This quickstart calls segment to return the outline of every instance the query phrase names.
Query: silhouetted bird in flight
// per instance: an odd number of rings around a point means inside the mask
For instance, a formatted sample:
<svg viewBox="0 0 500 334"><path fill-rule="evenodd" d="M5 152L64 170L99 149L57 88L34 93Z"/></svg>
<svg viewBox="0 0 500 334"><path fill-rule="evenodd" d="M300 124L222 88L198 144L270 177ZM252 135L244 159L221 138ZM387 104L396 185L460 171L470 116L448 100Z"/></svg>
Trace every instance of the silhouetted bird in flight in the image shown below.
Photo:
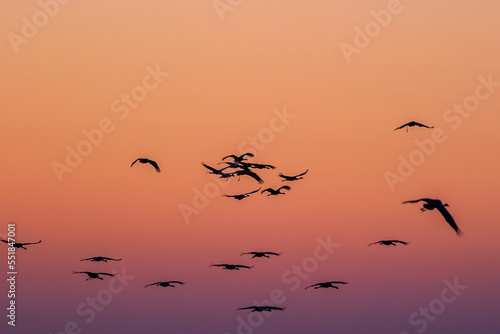
<svg viewBox="0 0 500 334"><path fill-rule="evenodd" d="M37 244L41 243L41 240L37 241L39 242L27 243L10 243L6 240L0 239L0 241L2 241L8 244L12 247L18 248L22 248L26 250L28 249L23 246L27 245Z"/></svg>
<svg viewBox="0 0 500 334"><path fill-rule="evenodd" d="M434 126L430 127L426 125L413 121L409 122L400 126L400 127L395 128L394 131L399 130L397 129L401 129L405 127L406 127L406 132L408 132L409 127L417 126L420 127L430 128L434 128Z"/></svg>
<svg viewBox="0 0 500 334"><path fill-rule="evenodd" d="M115 259L107 257L97 256L98 257L93 257L85 259L79 260L82 261L100 262L101 262L113 261L120 261L123 259Z"/></svg>
<svg viewBox="0 0 500 334"><path fill-rule="evenodd" d="M228 158L233 158L233 161L238 163L244 161L242 160L247 160L246 157L246 156L250 157L254 157L255 156L251 153L245 153L239 156L233 155L229 155L223 158L222 160L224 160Z"/></svg>
<svg viewBox="0 0 500 334"><path fill-rule="evenodd" d="M331 282L326 282L318 283L311 285L305 288L305 289L309 288L314 287L314 289L325 288L332 288L339 289L338 287L333 284L348 284L348 282L338 281L329 281Z"/></svg>
<svg viewBox="0 0 500 334"><path fill-rule="evenodd" d="M247 193L235 195L231 195L223 194L222 196L226 197L230 197L234 198L238 200L241 200L249 196L250 194L258 192L261 188L258 189Z"/></svg>
<svg viewBox="0 0 500 334"><path fill-rule="evenodd" d="M225 173L222 171L230 167L225 167L221 169L217 169L206 164L202 162L202 165L209 170L210 170L209 174L221 175Z"/></svg>
<svg viewBox="0 0 500 334"><path fill-rule="evenodd" d="M96 273L84 271L85 272L78 272L74 271L73 274L81 273L89 275L87 276L89 277L85 280L89 280L96 279L103 280L103 278L98 275L103 275L110 276L112 277L116 275L116 272L115 274L103 273Z"/></svg>
<svg viewBox="0 0 500 334"><path fill-rule="evenodd" d="M406 245L409 243L407 242L396 240L381 240L376 242L375 242L368 245L369 246L376 244L383 245L389 245L396 246L396 243L400 243L404 245Z"/></svg>
<svg viewBox="0 0 500 334"><path fill-rule="evenodd" d="M451 215L445 207L449 206L447 203L443 204L441 200L438 199L422 198L421 199L409 201L402 202L403 204L408 203L416 203L420 201L426 202L420 210L423 212L427 210L433 210L437 208L438 210L443 216L450 226L454 229L458 236L462 236L462 231L458 227Z"/></svg>
<svg viewBox="0 0 500 334"><path fill-rule="evenodd" d="M268 252L248 252L244 253L240 253L242 254L240 256L249 254L254 256L251 257L253 258L258 257L264 257L269 258L271 257L267 255L271 255L280 256L281 254L282 253Z"/></svg>
<svg viewBox="0 0 500 334"><path fill-rule="evenodd" d="M264 181L254 172L248 169L242 169L234 172L234 174L239 176L246 175L247 175L253 178L259 182L259 184L262 184Z"/></svg>
<svg viewBox="0 0 500 334"><path fill-rule="evenodd" d="M138 158L131 164L131 168L137 161L143 164L149 163L150 164L155 168L158 173L162 172L161 171L158 165L155 161L145 158Z"/></svg>
<svg viewBox="0 0 500 334"><path fill-rule="evenodd" d="M288 186L283 186L275 190L271 188L268 188L261 191L261 195L262 194L265 192L269 192L269 194L267 196L283 194L286 194L281 192L281 189L288 190L292 189Z"/></svg>
<svg viewBox="0 0 500 334"><path fill-rule="evenodd" d="M253 268L253 266L249 266L233 264L212 264L209 266L223 267L223 270L239 270L240 268L244 268L249 269Z"/></svg>
<svg viewBox="0 0 500 334"><path fill-rule="evenodd" d="M264 311L271 312L274 310L284 311L286 308L287 307L280 308L282 307L268 306L251 306L247 307L239 308L236 310L243 310L252 309L252 312L262 312Z"/></svg>
<svg viewBox="0 0 500 334"><path fill-rule="evenodd" d="M282 182L287 181L293 181L301 179L303 179L303 177L302 176L306 174L308 171L307 169L306 171L300 174L293 176L288 176L281 173L280 172L279 177L283 178Z"/></svg>
<svg viewBox="0 0 500 334"><path fill-rule="evenodd" d="M158 282L149 284L144 287L152 286L169 287L175 287L174 283L175 284L185 285L185 282L175 281L166 281L164 282Z"/></svg>

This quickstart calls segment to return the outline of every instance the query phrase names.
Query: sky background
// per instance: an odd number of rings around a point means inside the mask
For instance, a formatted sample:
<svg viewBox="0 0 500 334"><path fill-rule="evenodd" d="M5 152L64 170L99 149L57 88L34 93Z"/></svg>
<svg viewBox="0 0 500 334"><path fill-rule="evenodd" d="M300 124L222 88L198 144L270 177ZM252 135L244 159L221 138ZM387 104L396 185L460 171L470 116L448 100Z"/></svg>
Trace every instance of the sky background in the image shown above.
<svg viewBox="0 0 500 334"><path fill-rule="evenodd" d="M500 1L402 1L383 28L375 23L373 12L386 11L391 1L188 1L72 1L52 7L52 16L44 15L38 1L1 0L0 21L2 59L0 145L2 154L0 198L2 210L0 236L6 237L8 223L15 222L17 242L43 242L17 251L16 328L6 325L7 281L0 282L1 331L8 333L62 333L67 323L75 322L82 333L406 333L496 333L500 325L498 303L500 212L499 144L500 100ZM278 172L294 175L310 169L304 179L290 183L292 189L284 196L269 197L255 193L241 202L221 195L252 191L261 186L251 178L216 183L200 162L215 166L225 155L255 151L253 162L273 164L277 169L258 171L267 187L282 186ZM90 297L109 295L110 278L85 282L85 275L72 275L72 271L124 271L134 278L89 322L75 310ZM86 146L83 131L96 130L104 119L111 128L70 171L58 176L53 164L67 165L67 150ZM450 205L449 210L465 235L458 237L437 211L420 213L421 204L400 204L421 197L439 198ZM168 74L126 115L121 97L139 91L145 77L156 68ZM269 300L272 291L281 291L285 311L263 318L236 309ZM452 303L440 303L442 290L455 280L465 287ZM399 175L400 163L420 157L419 165L392 184L386 180L388 175ZM307 285L330 280L348 281L341 289L303 290ZM250 270L228 271L208 267L212 263L237 263L256 266ZM283 255L266 260L239 256L248 251L277 251ZM480 101L465 118L449 109L466 101ZM409 246L387 247L366 245L382 239L408 240ZM186 285L174 288L144 287L148 283L168 280L186 281ZM392 129L412 120L435 126L434 130L412 127L408 132ZM163 172L158 175L150 165L129 165L139 156L156 160ZM418 313L431 305L446 305L431 321ZM78 260L99 255L124 259L120 262L90 263ZM376 26L365 46L358 43L357 31ZM330 255L322 248L318 259L319 238L338 245ZM432 154L419 153L418 141L435 144ZM7 246L2 247L0 269L7 273ZM35 18L41 22L34 33L24 26ZM349 44L358 51L347 56L341 47ZM441 131L440 142L432 141L432 131ZM478 91L489 96L482 100L474 99ZM277 115L290 115L283 123ZM495 84L485 87L488 76ZM303 275L291 272L299 267Z"/></svg>

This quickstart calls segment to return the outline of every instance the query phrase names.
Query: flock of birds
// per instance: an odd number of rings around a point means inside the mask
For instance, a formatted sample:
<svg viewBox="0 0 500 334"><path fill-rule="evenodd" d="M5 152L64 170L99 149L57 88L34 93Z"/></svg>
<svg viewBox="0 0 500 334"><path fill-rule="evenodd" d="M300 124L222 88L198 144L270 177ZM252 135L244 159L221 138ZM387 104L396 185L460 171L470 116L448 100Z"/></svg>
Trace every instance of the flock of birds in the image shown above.
<svg viewBox="0 0 500 334"><path fill-rule="evenodd" d="M264 183L263 179L259 176L255 170L262 169L276 169L274 165L248 162L248 158L254 158L253 153L245 153L240 155L228 155L223 158L219 165L225 165L224 167L217 169L202 162L202 165L212 174L217 175L219 178L227 180L231 178L238 177L238 181L243 176L249 177L255 180L260 184ZM406 201L402 204L424 202L421 212L437 209L447 222L459 236L462 234L454 219L446 208L449 204L444 204L440 199L422 198L414 200ZM244 193L231 195L224 194L221 196L232 198L240 201L259 191L263 194L267 192L267 196L274 196L286 194L282 190L291 190L291 186L285 185L278 188L268 188L261 190L261 188ZM317 282L304 288L307 289L329 289L327 288L339 289L338 285L344 285L349 283L344 281ZM271 312L276 310L283 311L286 307L278 307L266 305L254 306L238 308L237 310L253 310L250 312ZM74 271L73 274L83 274L87 275L86 280L90 281L94 279L103 280L103 276L113 277L117 274L102 272L80 271ZM250 266L238 264L218 263L220 264L210 264L209 267L219 267L225 270L230 270L251 269L255 266ZM241 255L251 255L251 258L271 258L271 256L280 256L280 253L265 251L252 251L243 253ZM174 287L185 284L185 282L173 280L156 282L145 285L145 288L153 286L162 287ZM381 240L369 244L368 246L375 245L387 246L408 245L408 242L397 240ZM308 170L296 175L285 175L281 173L278 174L282 182L291 182L301 180ZM119 261L123 260L102 256L98 256L82 259L80 261L98 262ZM139 158L132 163L131 168L137 162L144 164L149 164L155 168L156 172L161 173L160 168L156 162L147 158ZM417 122L413 121L397 127L395 130L412 127L416 126L427 128L434 128ZM26 249L25 246L42 243L41 241L28 243L10 243L11 247ZM0 238L0 241L7 243L9 242Z"/></svg>

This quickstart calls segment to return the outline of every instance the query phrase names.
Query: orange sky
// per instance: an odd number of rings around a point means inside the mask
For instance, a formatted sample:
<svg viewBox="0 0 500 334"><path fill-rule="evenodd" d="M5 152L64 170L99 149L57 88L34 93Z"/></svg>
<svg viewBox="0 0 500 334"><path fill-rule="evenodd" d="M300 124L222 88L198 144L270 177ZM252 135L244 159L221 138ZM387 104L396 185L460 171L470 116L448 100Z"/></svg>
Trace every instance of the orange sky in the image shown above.
<svg viewBox="0 0 500 334"><path fill-rule="evenodd" d="M470 288L427 329L427 333L470 333L477 320L485 334L496 325L491 308L495 299L498 253L500 182L499 130L500 83L498 1L401 1L398 12L359 52L346 57L339 46L344 42L356 47L356 30L374 22L373 12L386 10L390 1L244 1L219 16L212 1L72 1L62 6L26 43L12 44L12 34L23 37L23 16L30 20L42 10L39 3L5 0L0 15L2 58L2 109L0 126L2 223L0 236L5 237L7 222L16 222L20 242L44 240L27 251L19 250L19 331L59 332L69 319L79 320L73 308L107 283L86 281L71 271L125 267L137 278L91 324L79 323L83 329L99 334L126 328L152 333L159 328L181 333L195 333L208 328L215 332L236 332L236 308L268 297L275 287L286 291L288 311L270 317L255 333L302 331L311 326L326 334L328 328L347 333L414 331L407 317L438 295L444 280L456 277ZM278 169L259 171L267 188L283 185L277 173L294 174L310 169L304 179L290 184L292 188L285 196L271 197L255 194L240 202L220 195L256 190L260 185L252 179L229 180L187 224L179 207L193 206L195 193L214 181L200 163L215 166L224 155L247 152L252 146L250 137L256 137L259 148L253 161L275 165ZM292 290L282 279L283 273L313 254L318 239L329 236L341 246L301 284L337 279L351 282L345 289L312 295ZM415 142L432 139L432 129L392 130L412 119L441 129L445 138L403 182L388 185L386 172L397 174L401 158L408 160L419 149ZM67 146L75 150L87 139L82 132L98 128L104 119L109 129L70 172L57 176L53 162L66 165ZM458 238L437 212L419 213L420 204L401 205L402 201L423 197L439 198L446 202L465 236ZM446 110L476 97L477 91L489 94L466 119ZM144 284L165 279L188 280L182 289L143 291ZM225 261L256 265L250 272L223 272L207 265ZM283 251L283 256L270 260L239 257L240 252L252 250ZM410 241L410 246L394 248L365 247L369 242L392 238ZM80 263L81 258L99 255L124 258L118 264ZM157 311L167 294L179 307L168 316ZM163 171L158 175L151 166L129 164L140 156L156 160ZM145 93L147 97L128 108L123 96ZM301 307L310 310L302 322L297 320ZM193 313L205 327L188 322ZM285 121L277 119L277 113L292 115ZM490 76L493 86L483 85ZM165 74L151 76L153 69ZM4 320L0 326L10 331Z"/></svg>

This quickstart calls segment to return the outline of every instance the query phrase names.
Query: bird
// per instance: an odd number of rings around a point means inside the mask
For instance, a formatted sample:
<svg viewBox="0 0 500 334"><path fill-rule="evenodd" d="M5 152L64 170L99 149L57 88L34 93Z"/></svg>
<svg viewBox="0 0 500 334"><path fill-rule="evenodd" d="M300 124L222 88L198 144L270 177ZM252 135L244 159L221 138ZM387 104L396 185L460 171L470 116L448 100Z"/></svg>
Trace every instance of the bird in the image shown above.
<svg viewBox="0 0 500 334"><path fill-rule="evenodd" d="M421 127L430 128L434 128L434 126L429 127L429 126L413 121L412 121L395 128L394 131L395 131L402 128L407 127L406 130L407 133L409 128L410 127L417 126Z"/></svg>
<svg viewBox="0 0 500 334"><path fill-rule="evenodd" d="M397 240L381 240L376 242L367 245L370 246L374 244L385 245L389 246L388 245L396 246L396 243L400 243L404 245L408 245L408 242L401 241Z"/></svg>
<svg viewBox="0 0 500 334"><path fill-rule="evenodd" d="M144 287L152 286L157 285L155 286L168 287L175 287L174 283L175 284L185 285L185 282L175 281L166 281L164 282L158 282L149 284Z"/></svg>
<svg viewBox="0 0 500 334"><path fill-rule="evenodd" d="M103 273L99 272L101 273L87 272L88 271L78 272L74 271L73 274L82 273L89 275L87 276L89 277L85 280L89 280L96 279L103 280L103 278L101 277L98 276L100 275L104 275L113 277L114 276L118 274L114 273L116 274Z"/></svg>
<svg viewBox="0 0 500 334"><path fill-rule="evenodd" d="M262 312L264 311L271 312L274 310L284 311L286 308L287 307L280 308L282 307L268 306L251 306L247 307L239 308L236 310L243 310L252 309L252 312Z"/></svg>
<svg viewBox="0 0 500 334"><path fill-rule="evenodd" d="M262 194L267 191L269 194L267 196L283 194L286 194L281 192L281 189L288 190L292 189L288 186L283 186L275 190L271 188L268 188L261 191L261 195Z"/></svg>
<svg viewBox="0 0 500 334"><path fill-rule="evenodd" d="M259 257L264 257L269 258L271 257L267 255L271 255L280 256L281 254L282 253L268 252L248 252L244 253L241 253L240 257L241 256L246 255L248 254L253 255L252 258Z"/></svg>
<svg viewBox="0 0 500 334"><path fill-rule="evenodd" d="M246 175L247 175L253 178L259 182L259 184L262 184L264 181L254 172L248 169L242 169L234 172L234 174L239 176Z"/></svg>
<svg viewBox="0 0 500 334"><path fill-rule="evenodd" d="M223 267L223 270L239 270L240 268L244 268L249 269L253 268L253 266L249 266L234 264L212 264L209 266Z"/></svg>
<svg viewBox="0 0 500 334"><path fill-rule="evenodd" d="M298 174L294 176L288 176L281 173L278 176L282 178L283 178L282 182L287 181L293 181L301 179L303 179L303 177L302 176L306 174L308 172L308 168L306 171L300 174Z"/></svg>
<svg viewBox="0 0 500 334"><path fill-rule="evenodd" d="M107 262L108 260L113 261L120 261L123 259L115 259L107 257L97 256L98 257L93 257L85 259L81 259L80 261L100 262Z"/></svg>
<svg viewBox="0 0 500 334"><path fill-rule="evenodd" d="M0 239L0 241L2 241L9 244L11 247L20 248L27 250L28 249L23 246L27 245L37 244L41 243L42 240L37 241L39 242L27 243L22 243L10 242L6 240Z"/></svg>
<svg viewBox="0 0 500 334"><path fill-rule="evenodd" d="M148 163L150 164L155 168L158 173L162 172L161 171L158 165L155 161L145 158L138 158L131 164L131 168L138 160L141 163L145 164Z"/></svg>
<svg viewBox="0 0 500 334"><path fill-rule="evenodd" d="M233 161L238 163L244 161L242 160L247 160L246 157L246 156L250 157L254 157L254 154L250 153L245 153L239 156L233 155L229 155L223 158L222 159L222 160L226 160L228 158L233 158Z"/></svg>
<svg viewBox="0 0 500 334"><path fill-rule="evenodd" d="M217 169L206 164L202 162L202 165L209 170L210 170L209 174L220 175L224 174L223 170L224 170L230 167L225 167L221 169Z"/></svg>
<svg viewBox="0 0 500 334"><path fill-rule="evenodd" d="M223 194L222 196L226 197L230 197L234 198L238 200L241 200L249 196L250 194L258 192L261 188L258 189L247 193L242 194L232 195Z"/></svg>
<svg viewBox="0 0 500 334"><path fill-rule="evenodd" d="M333 284L348 284L348 282L338 281L329 281L331 282L326 282L318 283L311 285L305 288L305 289L309 288L314 287L314 289L325 288L332 288L339 289L338 287Z"/></svg>
<svg viewBox="0 0 500 334"><path fill-rule="evenodd" d="M419 209L423 212L427 210L432 210L437 209L442 215L445 219L448 224L452 227L458 236L461 236L463 233L458 227L455 221L451 215L445 207L449 206L447 203L443 204L441 200L437 199L425 198L415 200L407 201L402 202L402 204L411 203L416 203L424 200L423 208Z"/></svg>
<svg viewBox="0 0 500 334"><path fill-rule="evenodd" d="M272 165L267 164L251 163L242 163L242 165L248 167L246 168L264 169L275 169L276 167Z"/></svg>

